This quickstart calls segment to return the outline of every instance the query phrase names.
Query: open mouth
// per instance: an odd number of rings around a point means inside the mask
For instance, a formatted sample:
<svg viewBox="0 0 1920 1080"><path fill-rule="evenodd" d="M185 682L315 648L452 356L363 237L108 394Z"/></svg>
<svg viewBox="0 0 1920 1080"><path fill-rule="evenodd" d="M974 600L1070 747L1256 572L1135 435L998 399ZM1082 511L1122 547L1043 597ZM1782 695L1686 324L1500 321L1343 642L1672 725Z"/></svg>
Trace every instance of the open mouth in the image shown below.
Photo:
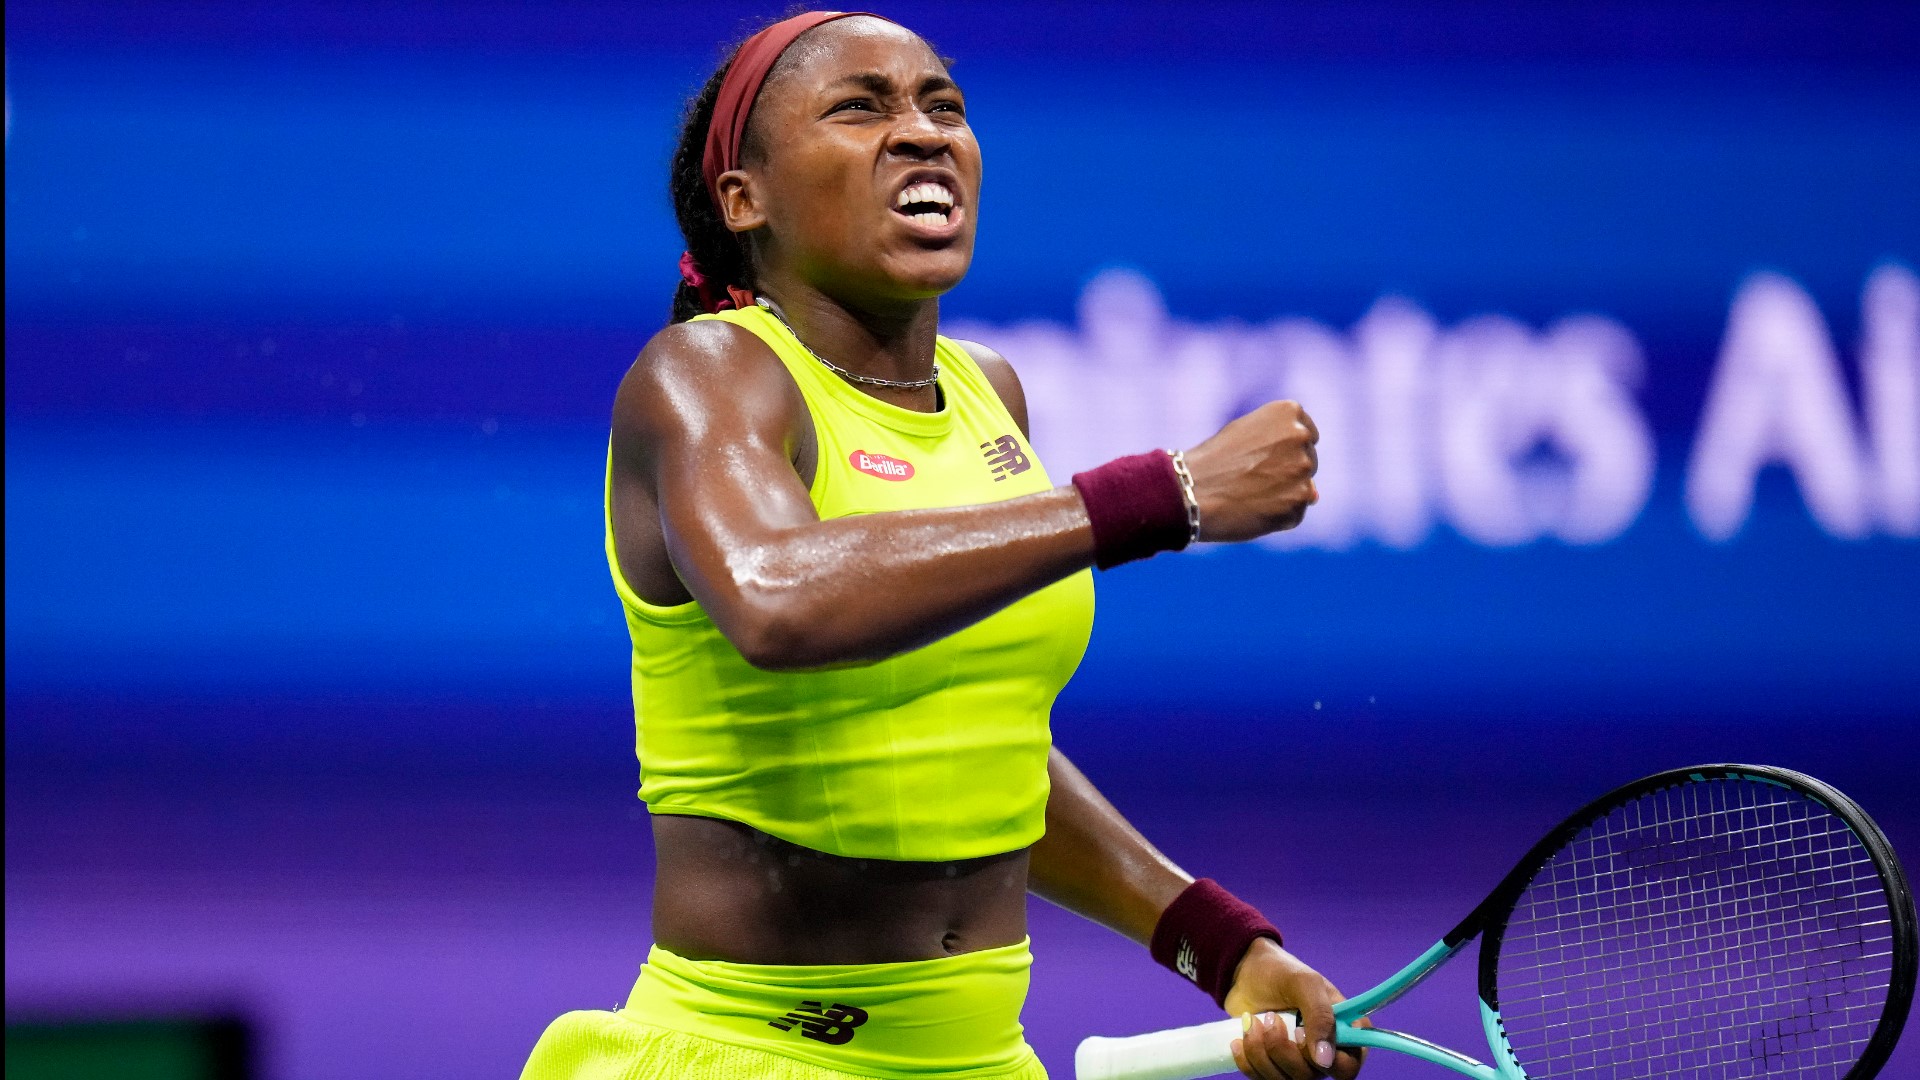
<svg viewBox="0 0 1920 1080"><path fill-rule="evenodd" d="M953 213L954 199L949 187L937 182L921 182L910 185L896 196L893 211L919 224L938 227L948 225Z"/></svg>

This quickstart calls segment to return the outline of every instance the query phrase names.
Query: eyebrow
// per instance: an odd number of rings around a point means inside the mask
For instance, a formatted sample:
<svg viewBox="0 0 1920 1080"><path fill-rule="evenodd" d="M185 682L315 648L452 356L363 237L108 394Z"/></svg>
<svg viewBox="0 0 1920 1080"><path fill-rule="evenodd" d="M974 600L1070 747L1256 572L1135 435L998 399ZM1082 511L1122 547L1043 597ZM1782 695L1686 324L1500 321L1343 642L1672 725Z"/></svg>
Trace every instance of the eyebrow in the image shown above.
<svg viewBox="0 0 1920 1080"><path fill-rule="evenodd" d="M883 96L895 90L895 85L889 77L877 72L863 72L844 76L830 84L829 88L839 87L850 83L860 86L877 95ZM959 91L959 87L951 78L944 75L932 75L923 80L916 91L918 95L946 90Z"/></svg>

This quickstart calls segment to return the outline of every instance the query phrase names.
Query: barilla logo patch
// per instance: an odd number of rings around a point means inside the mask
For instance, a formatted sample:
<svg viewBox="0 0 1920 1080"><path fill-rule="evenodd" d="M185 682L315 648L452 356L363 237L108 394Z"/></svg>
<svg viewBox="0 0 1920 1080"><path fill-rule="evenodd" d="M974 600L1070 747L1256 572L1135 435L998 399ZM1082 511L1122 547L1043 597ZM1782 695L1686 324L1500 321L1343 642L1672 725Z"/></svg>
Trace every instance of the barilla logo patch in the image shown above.
<svg viewBox="0 0 1920 1080"><path fill-rule="evenodd" d="M857 469L868 474L892 481L904 481L912 478L915 472L914 466L910 462L882 454L856 450L849 455L849 461Z"/></svg>

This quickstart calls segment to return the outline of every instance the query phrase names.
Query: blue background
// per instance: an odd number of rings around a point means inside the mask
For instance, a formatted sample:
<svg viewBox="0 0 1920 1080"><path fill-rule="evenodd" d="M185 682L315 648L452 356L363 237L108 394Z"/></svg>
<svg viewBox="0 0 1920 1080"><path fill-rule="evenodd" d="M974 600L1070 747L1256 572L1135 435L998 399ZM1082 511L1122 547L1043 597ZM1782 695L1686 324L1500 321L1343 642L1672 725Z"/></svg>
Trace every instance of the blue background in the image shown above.
<svg viewBox="0 0 1920 1080"><path fill-rule="evenodd" d="M662 189L679 107L758 5L199 5L9 4L6 185L7 1005L10 1016L233 1009L255 1019L271 1077L474 1075L508 1073L552 1014L620 998L644 949L648 846L635 803L621 623L600 553L600 477L611 388L663 316L680 245ZM1102 577L1095 643L1056 715L1057 740L1176 856L1274 909L1295 945L1352 989L1377 979L1448 926L1539 830L1592 793L1658 767L1740 757L1810 768L1858 796L1910 854L1920 836L1911 778L1920 749L1920 548L1913 539L1828 537L1783 469L1762 472L1755 515L1731 542L1709 543L1684 514L1681 480L1735 289L1756 270L1787 274L1818 303L1848 373L1855 371L1862 283L1877 265L1920 262L1920 16L1910 4L896 5L883 8L957 58L988 172L978 260L945 311L968 321L1072 323L1081 287L1108 266L1145 273L1179 319L1355 321L1382 294L1407 296L1445 323L1493 311L1536 325L1595 311L1631 328L1648 360L1639 400L1659 449L1652 496L1626 532L1601 546L1478 547L1443 527L1413 550L1225 551L1158 559ZM1116 938L1038 905L1031 1037L1060 1076L1080 1035L1206 1018L1207 1006ZM1470 1009L1444 985L1394 1020L1475 1046Z"/></svg>

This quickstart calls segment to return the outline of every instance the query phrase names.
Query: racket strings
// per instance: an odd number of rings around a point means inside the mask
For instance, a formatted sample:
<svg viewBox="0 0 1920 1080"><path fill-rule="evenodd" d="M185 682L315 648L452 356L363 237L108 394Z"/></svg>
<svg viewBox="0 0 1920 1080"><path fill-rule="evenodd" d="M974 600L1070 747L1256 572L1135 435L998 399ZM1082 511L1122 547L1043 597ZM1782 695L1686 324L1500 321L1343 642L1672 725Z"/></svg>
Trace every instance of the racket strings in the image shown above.
<svg viewBox="0 0 1920 1080"><path fill-rule="evenodd" d="M1587 974L1593 974L1596 968L1603 978L1609 968L1617 970L1625 966L1616 958L1610 963L1607 957L1603 955L1597 964L1589 963ZM1578 936L1583 939L1589 938L1593 936L1588 928L1594 923L1591 917L1575 919ZM1643 914L1658 916L1667 914L1672 905L1668 904L1652 906L1658 909L1647 911ZM1725 941L1715 941L1709 936L1704 943L1710 948L1706 955L1712 955L1711 949L1716 946L1724 947ZM1723 898L1713 896L1710 891L1703 895L1702 899L1711 904ZM1724 980L1726 976L1726 972L1706 972L1708 978L1716 978ZM1655 971L1655 975L1665 974L1672 975L1674 966L1670 961L1664 965L1667 969L1665 972ZM1671 946L1673 942L1660 940L1660 935L1655 935L1653 944ZM1565 924L1567 920L1562 916L1558 928L1564 935L1568 928ZM1747 929L1760 924L1749 921L1748 927L1740 927L1736 926L1736 930ZM1702 973L1698 970L1701 965L1697 964L1691 965L1695 970L1696 977ZM1763 959L1762 967L1772 966L1778 968L1779 964L1767 965ZM1785 927L1789 930L1799 929L1804 930L1805 928ZM1777 920L1766 920L1775 923L1781 922ZM1763 884L1762 891L1767 891Z"/></svg>
<svg viewBox="0 0 1920 1080"><path fill-rule="evenodd" d="M1869 1041L1883 1009L1892 971L1892 919L1873 859L1842 819L1795 790L1733 779L1691 783L1641 796L1594 822L1540 869L1508 918L1496 968L1503 1026L1519 1062L1534 1079L1623 1080L1684 1075L1711 1080L1783 1077L1840 1080Z"/></svg>

